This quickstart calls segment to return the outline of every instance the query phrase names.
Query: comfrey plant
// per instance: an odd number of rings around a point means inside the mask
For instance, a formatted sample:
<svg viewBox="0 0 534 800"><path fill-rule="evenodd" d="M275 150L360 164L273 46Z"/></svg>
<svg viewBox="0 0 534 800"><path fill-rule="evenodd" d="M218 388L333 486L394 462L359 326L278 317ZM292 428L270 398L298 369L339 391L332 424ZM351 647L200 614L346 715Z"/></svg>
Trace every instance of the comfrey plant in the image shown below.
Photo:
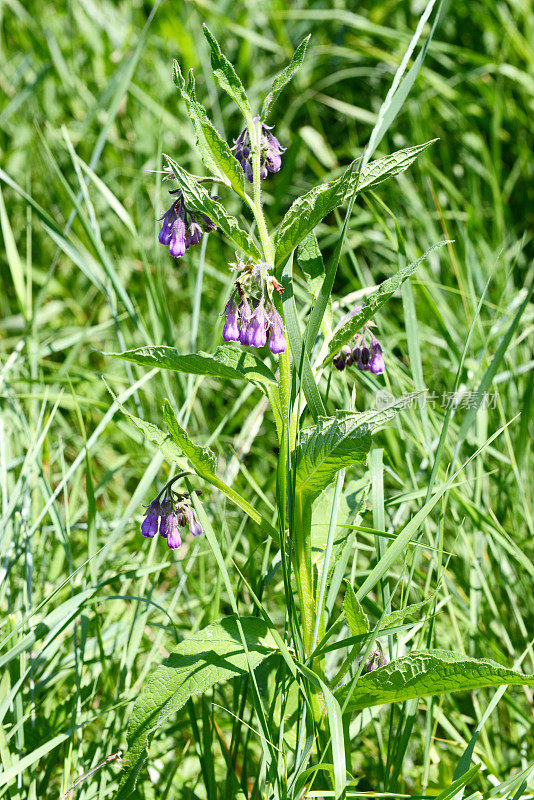
<svg viewBox="0 0 534 800"><path fill-rule="evenodd" d="M427 499L425 506L384 546L378 529L376 557L368 570L354 569L355 541L373 476L379 474L381 450L371 451L373 434L395 416L403 400L384 410L353 411L350 388L357 380L365 404L369 395L363 387L380 388L386 363L375 331L382 306L415 270L418 262L400 268L333 329L326 313L355 197L408 168L430 143L414 146L371 162L372 154L393 116L382 110L366 150L329 183L317 186L295 200L273 232L268 226L262 199L262 184L283 168L283 150L267 121L275 100L303 62L308 40L301 42L288 66L276 77L259 114L253 114L242 82L207 28L213 76L244 117L245 126L231 147L215 128L197 97L192 73L185 79L175 61L173 77L191 120L207 176L195 177L169 156L173 203L165 214L159 239L176 259L208 233L238 251L231 290L221 301L221 345L212 353L185 354L168 347L147 347L116 355L137 364L246 383L267 397L278 435L275 516L268 516L221 476L213 451L192 441L165 400L162 428L126 412L136 426L179 471L148 506L140 532L150 539L161 533L171 551L181 545L180 529L187 525L194 536L204 532L234 613L190 634L175 647L169 659L151 674L134 705L128 732L128 746L118 798L129 798L148 758L156 729L188 703L207 798L216 796L211 747L214 726L225 754L227 798L299 798L307 795L344 797L348 787L358 785L350 761L364 721L352 726L352 716L369 708L447 692L501 684L534 683L534 679L487 660L477 661L460 653L424 648L407 653L396 636L409 616L418 616L425 628L426 612L435 610L435 595L394 611L397 595L389 589L389 571L458 473ZM260 580L245 572L234 586L226 569L232 558L221 553L220 525L211 524L223 495L260 533L265 552ZM203 704L201 735L193 713L195 697L233 678L232 733L229 737L210 722ZM323 217L345 205L345 225L325 267L314 231ZM286 619L270 618L268 598L278 572L285 596ZM249 224L241 223L227 211L232 192L239 200ZM194 485L199 481L212 488L209 514ZM302 303L304 281L313 273L309 303ZM204 188L206 179L219 185L217 200ZM245 586L249 601L243 614L238 588ZM301 270L297 305L295 261ZM419 643L432 640L421 633Z"/></svg>

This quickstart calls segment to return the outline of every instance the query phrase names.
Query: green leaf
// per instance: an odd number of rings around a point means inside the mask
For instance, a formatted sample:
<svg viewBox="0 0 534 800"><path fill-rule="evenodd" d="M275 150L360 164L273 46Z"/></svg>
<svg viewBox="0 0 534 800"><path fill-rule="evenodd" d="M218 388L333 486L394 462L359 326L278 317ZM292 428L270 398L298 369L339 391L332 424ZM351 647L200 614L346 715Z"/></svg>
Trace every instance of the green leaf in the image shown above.
<svg viewBox="0 0 534 800"><path fill-rule="evenodd" d="M299 244L297 252L297 261L305 276L312 298L316 299L320 291L325 275L325 268L321 252L319 248L315 233L312 230Z"/></svg>
<svg viewBox="0 0 534 800"><path fill-rule="evenodd" d="M209 195L205 188L201 186L197 179L177 164L173 159L166 155L166 158L183 193L186 205L193 210L205 214L242 250L248 255L259 261L262 257L257 246L248 233L241 229L236 218L228 214L223 205Z"/></svg>
<svg viewBox="0 0 534 800"><path fill-rule="evenodd" d="M371 444L371 434L374 429L373 420L381 417L379 412L366 412L362 414L347 412L338 412L335 417L320 417L315 426L302 430L300 442L295 452L296 464L296 490L312 498L316 496L331 483L340 469L356 464L365 464Z"/></svg>
<svg viewBox="0 0 534 800"><path fill-rule="evenodd" d="M234 101L240 109L247 121L251 121L252 115L251 109L243 86L233 66L223 54L217 41L207 26L204 23L203 28L204 34L209 44L211 52L211 63L213 74L221 87Z"/></svg>
<svg viewBox="0 0 534 800"><path fill-rule="evenodd" d="M194 354L181 354L174 348L166 346L147 346L120 353L105 353L104 355L129 361L139 365L153 367L191 374L211 376L222 379L233 379L250 381L260 385L271 384L277 385L276 379L269 367L253 354L246 351L242 348L227 346L217 348L214 354L201 352Z"/></svg>
<svg viewBox="0 0 534 800"><path fill-rule="evenodd" d="M195 472L202 478L221 491L234 503L240 508L266 532L276 540L278 540L278 533L273 527L250 503L231 487L224 482L216 473L216 455L207 447L203 447L193 442L178 422L169 401L165 399L164 408L164 419L173 443L191 463Z"/></svg>
<svg viewBox="0 0 534 800"><path fill-rule="evenodd" d="M275 265L279 266L285 262L291 252L304 238L325 216L351 197L354 192L359 193L374 187L389 177L399 174L408 168L423 151L436 140L401 150L381 159L376 160L367 165L358 173L357 160L353 161L339 178L317 187L295 200L282 220L277 237Z"/></svg>
<svg viewBox="0 0 534 800"><path fill-rule="evenodd" d="M150 677L143 691L136 701L129 720L127 735L128 746L121 778L117 800L128 797L133 790L140 772L148 758L151 741L157 728L168 718L180 710L190 697L203 693L216 684L227 681L237 676L245 677L248 673L247 659L238 628L238 618L233 616L214 623L192 635L180 643ZM239 620L247 644L249 664L254 669L277 648L264 619L242 616Z"/></svg>
<svg viewBox="0 0 534 800"><path fill-rule="evenodd" d="M404 622L405 619L420 613L431 603L434 598L436 593L435 592L432 596L420 602L408 605L404 608L394 611L384 616L380 624L380 630L397 626Z"/></svg>
<svg viewBox="0 0 534 800"><path fill-rule="evenodd" d="M329 352L324 360L323 365L329 362L342 346L351 340L354 335L373 317L383 304L387 302L404 281L414 273L419 263L423 260L434 250L449 243L445 240L437 243L430 248L416 261L402 268L394 275L383 282L376 291L366 299L366 304L359 313L353 315L335 332L329 345Z"/></svg>
<svg viewBox="0 0 534 800"><path fill-rule="evenodd" d="M523 685L534 686L534 675L525 675L487 659L477 660L452 651L438 650L429 650L414 653L391 662L387 665L360 677L356 683L346 707L346 711L358 711L373 706L451 692L464 691L486 687L505 685ZM340 688L335 694L342 708L353 687L349 684Z"/></svg>
<svg viewBox="0 0 534 800"><path fill-rule="evenodd" d="M184 100L197 138L197 148L206 167L213 173L218 176L244 199L248 201L245 189L243 169L232 153L228 144L222 137L208 118L205 108L196 98L193 72L189 72L189 79L187 85L182 75L178 62L174 60L173 65L173 73L174 81Z"/></svg>
<svg viewBox="0 0 534 800"><path fill-rule="evenodd" d="M293 250L318 223L329 213L344 202L351 184L351 178L355 163L354 161L339 178L316 187L294 201L282 221L277 234L275 262L276 267L282 266Z"/></svg>
<svg viewBox="0 0 534 800"><path fill-rule="evenodd" d="M346 585L346 591L343 606L343 610L353 637L363 635L369 632L369 620L356 596L352 586L347 580Z"/></svg>
<svg viewBox="0 0 534 800"><path fill-rule="evenodd" d="M358 193L375 187L387 179L403 172L411 166L420 154L437 141L437 139L433 139L419 145L417 145L397 151L387 156L373 161L365 165L358 175L355 171L354 180L354 184L350 190L349 194L356 188Z"/></svg>
<svg viewBox="0 0 534 800"><path fill-rule="evenodd" d="M265 121L273 104L284 87L291 80L302 64L305 56L306 50L311 34L309 34L299 45L295 51L289 64L274 79L271 90L265 99L262 107L261 116L262 121Z"/></svg>

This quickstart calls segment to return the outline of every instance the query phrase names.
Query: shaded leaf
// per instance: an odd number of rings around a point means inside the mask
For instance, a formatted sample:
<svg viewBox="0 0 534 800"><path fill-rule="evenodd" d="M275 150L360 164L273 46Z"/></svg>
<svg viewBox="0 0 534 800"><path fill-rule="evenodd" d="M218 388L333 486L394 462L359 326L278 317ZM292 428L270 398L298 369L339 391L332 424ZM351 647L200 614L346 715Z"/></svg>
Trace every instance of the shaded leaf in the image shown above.
<svg viewBox="0 0 534 800"><path fill-rule="evenodd" d="M534 675L525 675L487 659L477 660L452 651L438 650L430 650L410 654L359 678L346 708L347 711L359 711L369 707L386 703L397 702L450 692L463 691L493 686L508 685L523 685L534 686ZM342 687L335 693L342 707L351 688L350 684Z"/></svg>
<svg viewBox="0 0 534 800"><path fill-rule="evenodd" d="M148 758L150 743L157 728L169 717L179 711L190 697L204 693L215 684L248 674L247 654L249 663L253 669L277 648L266 624L261 618L243 617L239 619L249 654L244 651L236 616L218 621L190 636L177 646L161 666L153 673L135 704L129 720L127 735L128 746L117 798L126 798L134 788L140 772Z"/></svg>

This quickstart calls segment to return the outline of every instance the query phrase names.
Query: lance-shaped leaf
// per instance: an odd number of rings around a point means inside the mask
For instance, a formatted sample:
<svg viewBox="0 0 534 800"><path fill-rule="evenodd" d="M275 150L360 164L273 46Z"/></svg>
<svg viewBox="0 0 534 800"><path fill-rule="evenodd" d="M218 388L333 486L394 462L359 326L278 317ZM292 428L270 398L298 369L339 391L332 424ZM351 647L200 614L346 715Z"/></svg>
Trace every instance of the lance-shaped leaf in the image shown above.
<svg viewBox="0 0 534 800"><path fill-rule="evenodd" d="M343 610L350 629L353 636L360 636L369 632L369 620L356 596L352 585L346 581L346 591L343 606Z"/></svg>
<svg viewBox="0 0 534 800"><path fill-rule="evenodd" d="M380 630L397 626L404 622L405 619L416 615L420 616L422 611L431 603L437 593L435 591L430 597L420 602L408 605L401 609L392 612L384 616L380 624Z"/></svg>
<svg viewBox="0 0 534 800"><path fill-rule="evenodd" d="M182 75L178 62L174 60L173 65L173 76L175 84L179 90L184 101L197 138L197 148L206 167L214 174L220 177L223 182L230 186L244 199L248 201L245 191L244 174L241 166L232 153L228 144L222 137L208 118L205 108L196 98L193 74L191 70L187 84Z"/></svg>
<svg viewBox="0 0 534 800"><path fill-rule="evenodd" d="M335 331L329 345L329 352L323 363L328 363L344 344L350 341L355 334L365 325L402 284L408 278L414 273L419 263L424 260L432 251L450 242L445 240L437 243L430 248L416 261L402 268L394 275L383 282L376 291L367 298L366 304L359 312L354 314Z"/></svg>
<svg viewBox="0 0 534 800"><path fill-rule="evenodd" d="M309 34L299 45L295 51L289 64L274 79L271 90L265 99L262 108L261 117L262 121L265 121L273 104L284 87L291 80L302 64L305 56L306 50L311 34Z"/></svg>
<svg viewBox="0 0 534 800"><path fill-rule="evenodd" d="M534 686L534 675L525 675L487 659L477 660L456 652L441 650L430 650L414 653L391 662L387 665L360 677L354 686L350 684L344 685L335 694L342 707L347 711L359 711L372 706L452 692L465 691L487 687L505 685L523 685ZM348 696L348 704L344 706Z"/></svg>
<svg viewBox="0 0 534 800"><path fill-rule="evenodd" d="M217 683L225 682L237 676L244 677L249 674L249 665L253 670L269 655L276 650L276 645L264 620L260 618L244 617L239 619L248 652L245 652L239 630L237 617L228 617L212 624L181 642L151 676L136 701L130 717L127 732L128 745L117 800L129 797L134 788L140 772L149 756L149 748L156 730L166 719L180 710L189 698L205 692Z"/></svg>
<svg viewBox="0 0 534 800"><path fill-rule="evenodd" d="M358 173L357 161L352 162L339 178L314 188L294 202L282 220L277 237L275 264L279 266L285 262L291 252L308 233L329 213L348 199L355 191L359 193L374 187L389 177L399 174L408 168L415 160L433 141L424 144L404 149L384 158L376 160L368 164Z"/></svg>
<svg viewBox="0 0 534 800"><path fill-rule="evenodd" d="M223 54L217 41L207 26L204 24L202 29L210 47L211 63L213 73L220 86L234 101L240 109L245 119L250 121L252 117L251 109L243 86L233 66Z"/></svg>
<svg viewBox="0 0 534 800"><path fill-rule="evenodd" d="M366 412L362 414L346 412L338 412L335 417L320 417L315 426L302 430L299 446L295 450L296 472L296 490L312 499L331 483L340 469L356 464L365 464L371 444L371 434L374 429L373 418L380 416L377 412Z"/></svg>
<svg viewBox="0 0 534 800"><path fill-rule="evenodd" d="M268 384L273 386L277 385L276 379L269 367L253 354L246 351L242 348L230 346L218 347L213 354L202 352L191 354L181 354L174 348L166 346L145 346L136 349L119 353L105 353L104 355L129 361L144 366L153 367L190 374L210 376L222 379L247 380L259 385L263 388Z"/></svg>
<svg viewBox="0 0 534 800"><path fill-rule="evenodd" d="M278 533L268 521L243 497L216 474L216 456L210 448L198 445L191 440L187 433L178 422L169 401L165 399L164 410L164 418L172 441L188 460L197 474L202 478L221 491L234 503L240 508L266 532L276 540L278 539Z"/></svg>
<svg viewBox="0 0 534 800"><path fill-rule="evenodd" d="M257 246L248 233L242 230L236 218L228 214L223 205L209 195L205 188L189 173L177 164L173 159L166 155L166 158L183 193L186 205L193 210L205 214L242 250L248 255L257 260L261 260L262 256Z"/></svg>

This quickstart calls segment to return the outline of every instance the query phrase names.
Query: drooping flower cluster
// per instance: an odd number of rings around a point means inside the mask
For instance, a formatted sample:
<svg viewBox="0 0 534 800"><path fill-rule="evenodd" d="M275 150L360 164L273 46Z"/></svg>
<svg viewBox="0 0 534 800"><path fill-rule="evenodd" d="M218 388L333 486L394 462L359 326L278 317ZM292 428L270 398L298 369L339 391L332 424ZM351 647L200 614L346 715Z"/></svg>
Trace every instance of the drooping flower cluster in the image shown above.
<svg viewBox="0 0 534 800"><path fill-rule="evenodd" d="M203 533L203 527L197 519L191 506L191 501L187 495L175 495L167 487L162 501L159 496L149 504L145 513L145 518L141 527L141 534L147 538L153 538L159 530L160 535L165 538L170 549L176 549L180 547L182 542L180 532L180 528L187 525L191 534L197 536Z"/></svg>
<svg viewBox="0 0 534 800"><path fill-rule="evenodd" d="M361 674L366 674L388 664L388 660L381 648L379 644L377 649L371 652L364 664ZM361 658L359 663L361 664Z"/></svg>
<svg viewBox="0 0 534 800"><path fill-rule="evenodd" d="M176 196L172 204L162 217L163 224L158 237L161 244L168 246L170 255L176 258L183 256L188 248L199 243L203 232L208 232L216 229L215 225L209 217L202 213L193 212L186 208L181 190L177 189L169 193Z"/></svg>
<svg viewBox="0 0 534 800"><path fill-rule="evenodd" d="M223 339L228 342L239 342L244 345L260 348L268 342L269 349L274 354L284 353L287 345L284 333L283 320L273 304L273 290L282 293L283 289L273 276L268 273L269 264L264 263L256 264L250 261L246 263L239 261L234 268L240 270L240 275L234 283L234 289L225 309L225 321L223 331Z"/></svg>
<svg viewBox="0 0 534 800"><path fill-rule="evenodd" d="M354 338L351 345L344 345L338 353L333 357L333 363L336 368L341 371L350 366L355 364L360 371L369 371L375 375L382 374L385 370L385 365L381 345L379 341L369 329L375 324L370 320ZM360 306L351 313L358 313L362 310Z"/></svg>
<svg viewBox="0 0 534 800"><path fill-rule="evenodd" d="M279 171L281 167L281 157L286 148L282 147L276 137L271 133L272 127L262 123L261 128L260 155L261 179L267 178L269 173L275 173ZM241 165L243 171L250 182L253 182L252 150L250 142L249 132L246 126L240 134L238 138L234 141L234 146L230 149L235 150L235 156ZM255 118L253 123L257 124L259 118Z"/></svg>

